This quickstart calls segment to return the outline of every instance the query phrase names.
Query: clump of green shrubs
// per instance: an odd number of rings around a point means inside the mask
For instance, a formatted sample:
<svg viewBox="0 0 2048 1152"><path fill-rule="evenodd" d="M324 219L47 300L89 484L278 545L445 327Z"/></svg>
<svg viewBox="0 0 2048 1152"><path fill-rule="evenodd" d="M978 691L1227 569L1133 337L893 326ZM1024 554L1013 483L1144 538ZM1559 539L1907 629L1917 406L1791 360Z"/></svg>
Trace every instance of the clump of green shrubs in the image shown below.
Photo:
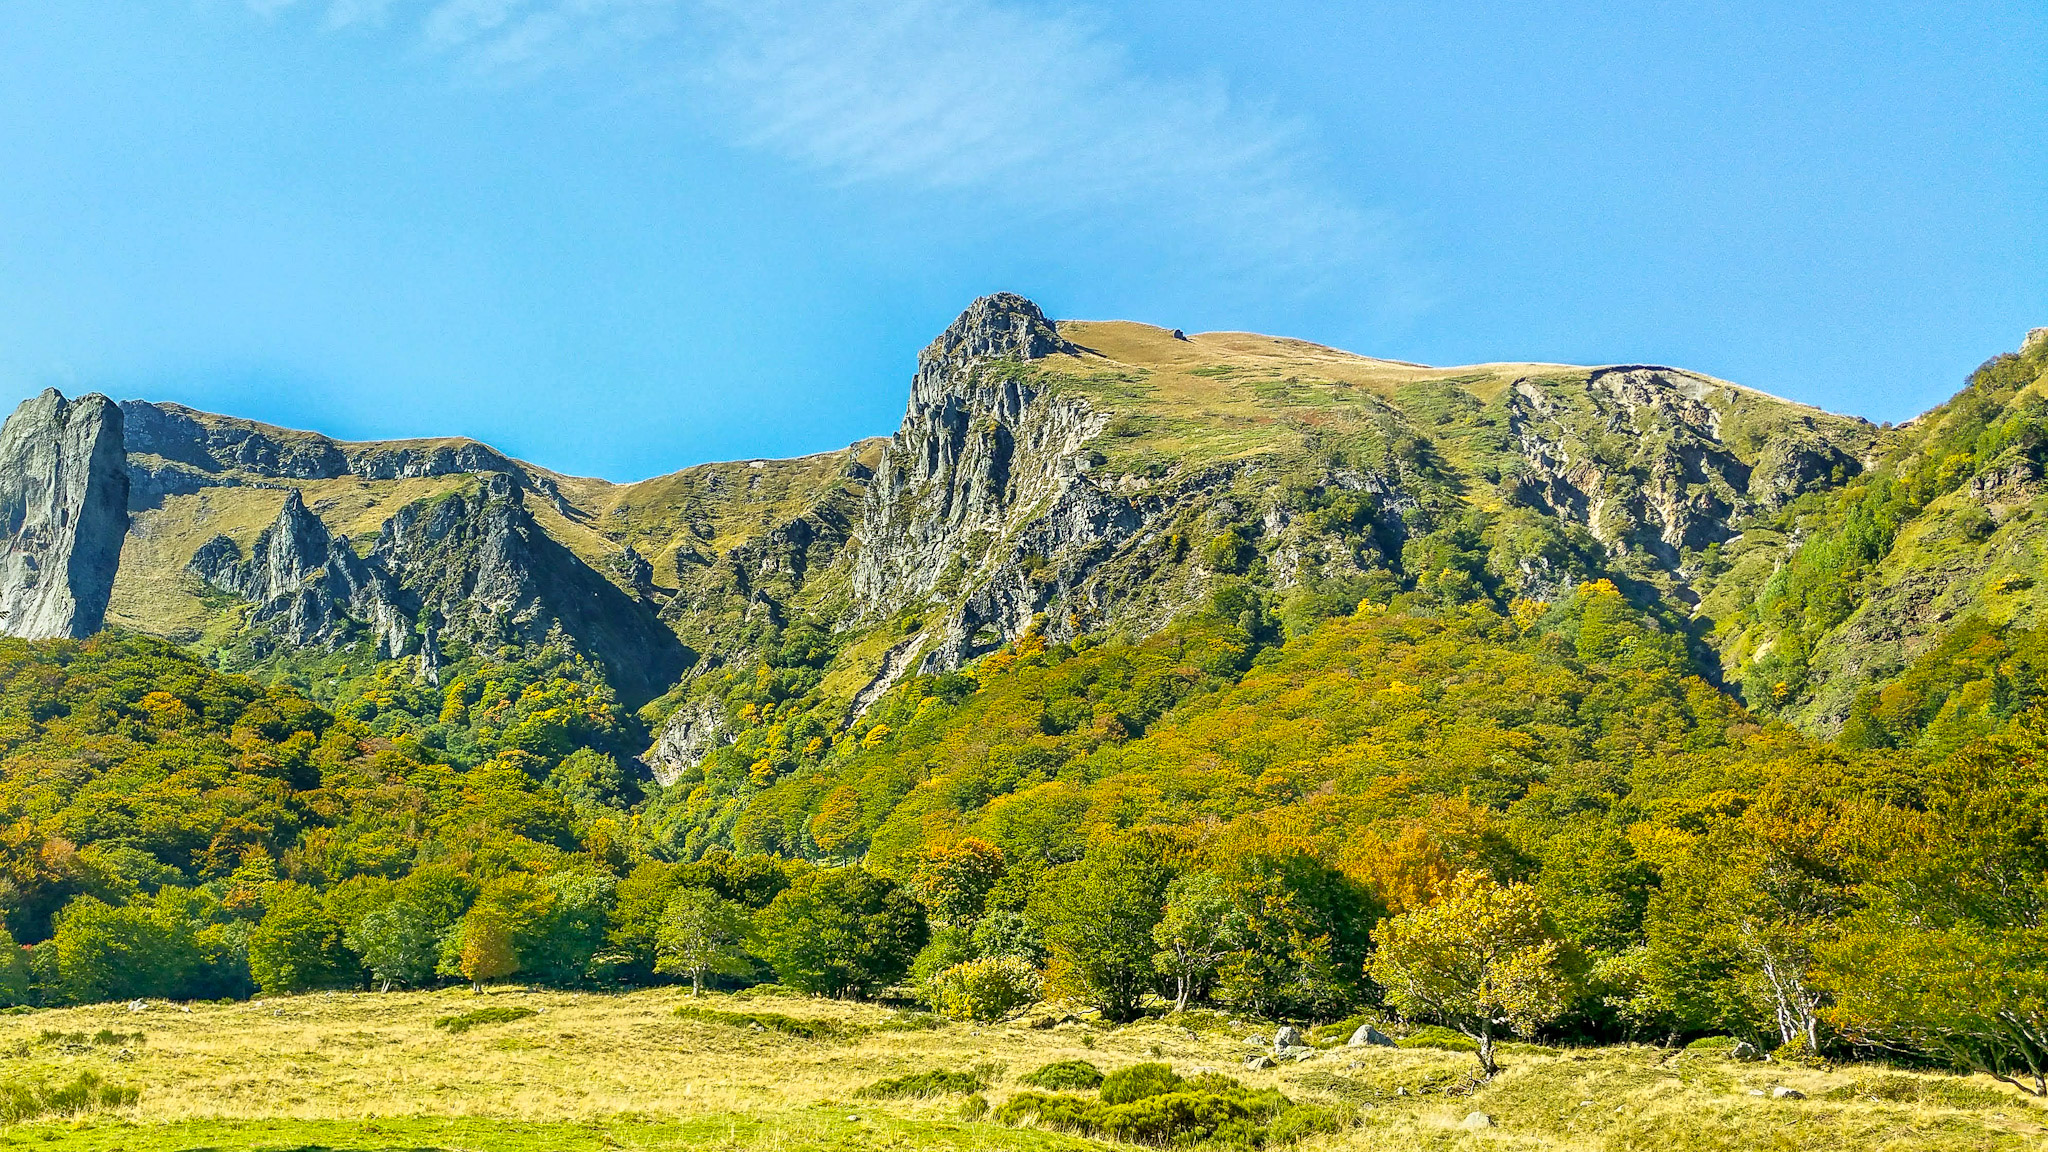
<svg viewBox="0 0 2048 1152"><path fill-rule="evenodd" d="M803 1019L776 1013L760 1012L735 1012L685 1005L675 1009L675 1015L683 1019L726 1026L766 1030L806 1039L832 1039L848 1035L850 1030L831 1021Z"/></svg>
<svg viewBox="0 0 2048 1152"><path fill-rule="evenodd" d="M1424 1048L1471 1054L1477 1051L1477 1043L1467 1036L1448 1028L1436 1025L1430 1025L1418 1029L1397 1041L1398 1047L1412 1049Z"/></svg>
<svg viewBox="0 0 2048 1152"><path fill-rule="evenodd" d="M1287 1143L1315 1133L1337 1131L1344 1118L1330 1109L1296 1103L1274 1090L1254 1090L1225 1075L1209 1072L1185 1079L1162 1063L1132 1065L1102 1078L1098 1097L1025 1092L1012 1097L996 1114L1006 1125L1027 1122L1086 1135L1160 1146L1206 1145L1219 1147L1256 1148Z"/></svg>
<svg viewBox="0 0 2048 1152"><path fill-rule="evenodd" d="M70 1081L59 1085L13 1082L0 1084L0 1122L15 1123L52 1115L72 1115L133 1105L139 1097L139 1089L105 1081L95 1072L83 1071Z"/></svg>
<svg viewBox="0 0 2048 1152"><path fill-rule="evenodd" d="M1969 1084L1953 1078L1921 1078L1902 1075L1883 1075L1871 1080L1859 1080L1832 1088L1820 1095L1822 1099L1843 1101L1867 1099L1896 1103L1920 1104L1971 1110L2013 1107L2016 1102L2012 1097L1998 1091Z"/></svg>
<svg viewBox="0 0 2048 1152"><path fill-rule="evenodd" d="M103 1028L90 1035L82 1031L68 1032L52 1030L41 1030L35 1041L35 1045L65 1049L83 1049L92 1046L118 1046L132 1044L140 1046L147 1040L144 1032L125 1033Z"/></svg>
<svg viewBox="0 0 2048 1152"><path fill-rule="evenodd" d="M1085 1061L1068 1060L1048 1064L1020 1078L1022 1084L1051 1091L1092 1090L1102 1085L1105 1076L1093 1065Z"/></svg>
<svg viewBox="0 0 2048 1152"><path fill-rule="evenodd" d="M1141 1063L1120 1069L1105 1076L1099 1086L1101 1099L1108 1104L1122 1104L1175 1091L1185 1084L1184 1079L1172 1071L1169 1065L1162 1063Z"/></svg>
<svg viewBox="0 0 2048 1152"><path fill-rule="evenodd" d="M521 1007L498 1007L494 1006L439 1018L434 1021L434 1026L454 1034L459 1034L476 1027L510 1022L536 1016L537 1012L533 1009Z"/></svg>
<svg viewBox="0 0 2048 1152"><path fill-rule="evenodd" d="M983 1021L996 1021L1010 1012L1037 1002L1043 992L1043 977L1028 963L1015 957L999 956L971 960L948 967L930 978L926 993L933 1007L943 1015L956 1019Z"/></svg>
<svg viewBox="0 0 2048 1152"><path fill-rule="evenodd" d="M856 1095L871 1099L925 1098L951 1094L966 1095L979 1093L988 1087L996 1070L993 1066L982 1065L968 1071L934 1070L881 1080L860 1090Z"/></svg>

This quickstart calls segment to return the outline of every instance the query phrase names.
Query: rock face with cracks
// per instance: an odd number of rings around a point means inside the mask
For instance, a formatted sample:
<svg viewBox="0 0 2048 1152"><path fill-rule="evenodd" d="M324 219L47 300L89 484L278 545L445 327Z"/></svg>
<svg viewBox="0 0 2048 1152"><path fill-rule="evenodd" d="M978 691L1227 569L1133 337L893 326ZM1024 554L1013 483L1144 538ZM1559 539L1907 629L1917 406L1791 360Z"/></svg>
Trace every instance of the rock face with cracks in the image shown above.
<svg viewBox="0 0 2048 1152"><path fill-rule="evenodd" d="M123 412L103 395L91 394L71 402L52 388L21 404L0 430L0 550L0 633L30 639L86 636L102 627L128 526L129 480L124 460Z"/></svg>

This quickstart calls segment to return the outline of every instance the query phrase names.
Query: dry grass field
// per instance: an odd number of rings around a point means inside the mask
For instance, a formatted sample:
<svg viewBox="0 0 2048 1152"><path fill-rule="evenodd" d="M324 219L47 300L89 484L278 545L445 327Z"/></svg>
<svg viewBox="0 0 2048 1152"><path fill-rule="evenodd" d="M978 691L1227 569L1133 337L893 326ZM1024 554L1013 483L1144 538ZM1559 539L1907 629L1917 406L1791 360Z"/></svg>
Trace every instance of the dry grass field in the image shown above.
<svg viewBox="0 0 2048 1152"><path fill-rule="evenodd" d="M1185 1073L1212 1069L1354 1117L1345 1131L1304 1140L1300 1149L1838 1149L2017 1149L2043 1146L2045 1112L1992 1081L1858 1066L1826 1070L1791 1069L1649 1048L1571 1050L1513 1047L1497 1080L1476 1084L1471 1056L1431 1049L1326 1049L1313 1059L1258 1072L1242 1069L1254 1025L1210 1018L1109 1028L1082 1018L1042 1028L1049 1016L990 1026L931 1023L877 1007L801 999L710 996L694 1003L716 1011L778 1014L828 1026L830 1034L810 1039L770 1029L676 1017L688 995L665 990L596 995L506 988L479 997L467 992L313 995L226 1005L105 1005L0 1017L1 1082L18 1086L63 1084L86 1072L137 1091L133 1103L0 1127L0 1145L59 1149L731 1149L787 1151L846 1148L1052 1149L1103 1146L1068 1135L974 1119L967 1096L871 1100L861 1090L885 1077L979 1067L993 1076L984 1098L998 1109L1025 1073L1056 1060L1087 1060L1103 1070L1160 1060ZM482 1007L528 1009L532 1015L451 1033L434 1022ZM1471 1130L1462 1123L1475 1110L1489 1114L1495 1126ZM1775 1099L1777 1086L1796 1088L1805 1099Z"/></svg>

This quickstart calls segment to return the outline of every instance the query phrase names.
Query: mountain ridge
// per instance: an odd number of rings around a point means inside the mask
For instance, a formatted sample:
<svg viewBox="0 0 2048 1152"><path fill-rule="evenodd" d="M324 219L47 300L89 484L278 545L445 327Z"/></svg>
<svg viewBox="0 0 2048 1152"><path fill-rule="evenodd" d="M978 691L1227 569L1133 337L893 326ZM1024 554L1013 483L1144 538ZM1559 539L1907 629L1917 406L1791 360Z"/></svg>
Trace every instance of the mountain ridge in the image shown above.
<svg viewBox="0 0 2048 1152"><path fill-rule="evenodd" d="M1435 367L1363 356L1310 342L1243 332L1185 333L1130 321L1051 321L1026 298L1000 293L976 301L920 354L904 418L894 434L807 456L711 462L628 483L559 474L464 436L348 441L165 403L123 401L128 523L106 594L107 621L185 643L225 666L258 671L358 644L434 683L445 639L477 654L562 646L595 659L631 704L645 702L655 774L670 779L735 728L705 674L767 658L791 628L814 627L832 639L815 686L853 721L905 675L956 670L1031 632L1057 643L1099 630L1147 635L1238 583L1290 628L1369 599L1453 603L1465 595L1556 602L1585 580L1609 579L1689 641L1703 675L1821 731L1841 725L1848 707L1828 691L1823 658L1811 694L1791 680L1754 684L1785 656L1785 625L1744 617L1808 545L1824 506L1905 458L1952 402L1893 430L1670 365L1505 363ZM1887 658L1897 667L1943 632L1938 621ZM257 552L290 538L273 567L256 572ZM479 586L497 589L489 612L470 612Z"/></svg>

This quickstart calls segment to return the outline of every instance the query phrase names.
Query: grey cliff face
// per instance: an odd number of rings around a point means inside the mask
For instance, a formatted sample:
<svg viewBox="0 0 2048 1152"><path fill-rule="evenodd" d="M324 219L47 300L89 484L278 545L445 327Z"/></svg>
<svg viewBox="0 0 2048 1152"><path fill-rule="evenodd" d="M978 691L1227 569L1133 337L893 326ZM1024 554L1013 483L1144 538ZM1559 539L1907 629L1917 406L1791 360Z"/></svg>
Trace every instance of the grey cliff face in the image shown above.
<svg viewBox="0 0 2048 1152"><path fill-rule="evenodd" d="M335 646L372 636L383 659L418 656L420 677L435 679L442 644L451 639L474 646L570 644L598 660L622 698L634 704L659 694L687 668L692 654L642 605L546 535L525 508L526 493L513 475L488 472L473 491L407 505L383 524L376 547L360 558L345 538L332 536L295 489L289 492L277 519L260 534L246 560L230 538L216 536L196 552L188 569L213 586L253 603L252 619L291 647Z"/></svg>
<svg viewBox="0 0 2048 1152"><path fill-rule="evenodd" d="M1004 640L1019 633L1044 600L1042 588L1018 586L999 578L1027 553L1046 557L1072 543L1093 542L1136 526L1136 519L1122 501L1087 484L1084 445L1102 430L1105 419L1080 400L1047 396L1009 367L1057 353L1074 351L1032 302L1007 293L979 299L921 354L905 419L887 448L866 496L851 584L863 615L877 617L964 585L980 589L974 603L963 605L926 664L950 667L1000 642L973 639L991 624Z"/></svg>
<svg viewBox="0 0 2048 1152"><path fill-rule="evenodd" d="M53 388L23 403L0 429L0 549L0 633L31 639L87 636L103 624L128 524L129 479L125 463L122 411L106 397L94 393L69 402Z"/></svg>
<svg viewBox="0 0 2048 1152"><path fill-rule="evenodd" d="M634 705L658 695L681 675L694 656L646 607L579 560L542 530L525 507L525 490L514 476L492 472L471 492L407 506L386 522L370 561L394 577L430 634L475 645L571 643L599 660L622 699Z"/></svg>
<svg viewBox="0 0 2048 1152"><path fill-rule="evenodd" d="M1619 366L1591 371L1580 388L1526 379L1516 381L1509 399L1509 425L1527 469L1521 491L1546 511L1587 528L1609 549L1638 551L1667 569L1677 569L1684 550L1698 550L1731 537L1741 517L1781 506L1818 484L1835 483L1861 469L1859 462L1815 430L1772 437L1754 461L1745 461L1723 437L1734 391L1716 382L1681 370L1652 366ZM1594 443L1573 428L1602 428L1605 438Z"/></svg>
<svg viewBox="0 0 2048 1152"><path fill-rule="evenodd" d="M403 607L398 583L387 571L358 557L344 537L332 537L320 519L307 509L298 490L291 489L276 521L259 535L246 561L232 540L222 535L211 539L196 552L188 569L216 588L241 596L255 605L251 618L269 626L280 638L297 647L322 646L331 648L353 640L366 628L376 639L379 657L394 659L410 654L414 646L412 612Z"/></svg>
<svg viewBox="0 0 2048 1152"><path fill-rule="evenodd" d="M734 736L721 701L714 696L686 703L673 712L663 724L648 759L650 770L659 784L666 786L676 783L685 771L701 763L711 752L733 740Z"/></svg>

